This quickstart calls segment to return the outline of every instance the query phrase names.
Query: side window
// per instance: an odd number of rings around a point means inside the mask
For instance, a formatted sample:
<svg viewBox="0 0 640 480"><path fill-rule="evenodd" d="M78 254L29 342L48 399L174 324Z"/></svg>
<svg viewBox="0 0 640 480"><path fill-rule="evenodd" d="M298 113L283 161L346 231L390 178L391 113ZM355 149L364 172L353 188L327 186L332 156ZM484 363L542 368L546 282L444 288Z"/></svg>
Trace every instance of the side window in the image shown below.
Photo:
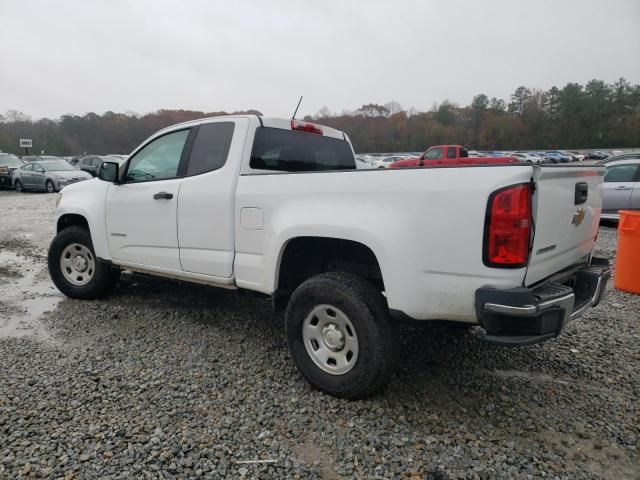
<svg viewBox="0 0 640 480"><path fill-rule="evenodd" d="M34 164L30 163L21 168L23 169L21 170L28 171L32 171L33 167L33 165Z"/></svg>
<svg viewBox="0 0 640 480"><path fill-rule="evenodd" d="M233 136L235 124L232 122L222 122L218 123L210 123L200 125L192 148L187 169L188 176L201 174L221 168L226 162Z"/></svg>
<svg viewBox="0 0 640 480"><path fill-rule="evenodd" d="M33 171L35 171L39 173L44 173L45 170L44 169L40 164L34 164L33 167Z"/></svg>
<svg viewBox="0 0 640 480"><path fill-rule="evenodd" d="M632 182L634 178L635 173L638 168L638 165L632 165L621 165L609 167L606 172L604 178L604 182Z"/></svg>
<svg viewBox="0 0 640 480"><path fill-rule="evenodd" d="M90 162L90 166L97 166L101 163L101 159L98 157L93 157Z"/></svg>
<svg viewBox="0 0 640 480"><path fill-rule="evenodd" d="M189 129L169 133L152 141L135 154L130 160L125 179L126 182L133 182L168 179L176 177L183 149L189 133Z"/></svg>
<svg viewBox="0 0 640 480"><path fill-rule="evenodd" d="M456 157L456 147L448 147L447 150L447 158L450 159L455 159Z"/></svg>
<svg viewBox="0 0 640 480"><path fill-rule="evenodd" d="M429 160L442 159L442 149L441 147L437 147L432 149L427 152L424 158Z"/></svg>

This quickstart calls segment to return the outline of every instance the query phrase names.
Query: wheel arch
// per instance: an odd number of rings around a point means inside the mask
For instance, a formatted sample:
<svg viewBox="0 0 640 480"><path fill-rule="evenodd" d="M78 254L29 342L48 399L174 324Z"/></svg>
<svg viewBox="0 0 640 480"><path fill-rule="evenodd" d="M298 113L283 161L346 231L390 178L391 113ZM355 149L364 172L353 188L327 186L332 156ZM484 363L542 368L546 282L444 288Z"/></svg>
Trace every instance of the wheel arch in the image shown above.
<svg viewBox="0 0 640 480"><path fill-rule="evenodd" d="M61 231L69 227L74 226L79 226L85 228L91 233L88 221L85 217L79 214L69 213L60 216L57 221L56 228L56 233L60 233Z"/></svg>
<svg viewBox="0 0 640 480"><path fill-rule="evenodd" d="M295 288L309 278L318 274L335 271L342 271L352 273L367 279L381 291L385 290L381 263L373 248L363 242L351 239L332 236L310 236L302 235L289 238L282 245L279 251L275 270L274 287L274 302L277 307L284 305Z"/></svg>

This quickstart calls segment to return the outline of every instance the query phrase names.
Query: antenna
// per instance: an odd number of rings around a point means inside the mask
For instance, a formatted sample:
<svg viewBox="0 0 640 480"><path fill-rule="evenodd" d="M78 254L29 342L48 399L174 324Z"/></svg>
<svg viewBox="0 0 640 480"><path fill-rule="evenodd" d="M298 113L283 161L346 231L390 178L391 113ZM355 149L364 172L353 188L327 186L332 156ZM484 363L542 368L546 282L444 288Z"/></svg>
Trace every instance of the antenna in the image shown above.
<svg viewBox="0 0 640 480"><path fill-rule="evenodd" d="M301 96L292 117L292 120L296 118L295 117L299 108L300 105L303 98L303 96Z"/></svg>

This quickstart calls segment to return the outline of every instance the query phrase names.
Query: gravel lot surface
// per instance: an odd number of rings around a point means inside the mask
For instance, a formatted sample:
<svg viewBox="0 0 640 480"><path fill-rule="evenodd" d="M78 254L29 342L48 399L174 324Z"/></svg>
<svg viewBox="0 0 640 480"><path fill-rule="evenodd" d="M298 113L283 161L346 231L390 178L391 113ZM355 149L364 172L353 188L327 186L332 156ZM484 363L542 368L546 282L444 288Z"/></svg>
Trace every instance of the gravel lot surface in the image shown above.
<svg viewBox="0 0 640 480"><path fill-rule="evenodd" d="M287 353L280 316L273 314L267 301L211 288L176 283L126 274L111 297L100 301L76 301L63 298L50 284L45 263L46 247L52 235L55 195L0 192L0 451L0 478L345 478L453 479L458 478L640 478L640 333L640 298L610 289L606 301L569 326L561 337L540 345L519 349L493 348L463 331L414 324L402 326L401 368L385 393L367 401L352 402L335 399L312 390L297 372ZM602 226L596 253L609 257L616 255L616 229Z"/></svg>

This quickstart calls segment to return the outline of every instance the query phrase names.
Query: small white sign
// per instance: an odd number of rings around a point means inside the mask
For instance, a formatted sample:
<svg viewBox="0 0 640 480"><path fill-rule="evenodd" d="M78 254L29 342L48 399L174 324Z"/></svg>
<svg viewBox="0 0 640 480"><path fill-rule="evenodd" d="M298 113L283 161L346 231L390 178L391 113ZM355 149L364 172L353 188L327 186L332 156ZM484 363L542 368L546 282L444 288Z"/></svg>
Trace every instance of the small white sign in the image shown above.
<svg viewBox="0 0 640 480"><path fill-rule="evenodd" d="M22 139L22 137L19 141L20 145L20 148L32 148L32 139Z"/></svg>

